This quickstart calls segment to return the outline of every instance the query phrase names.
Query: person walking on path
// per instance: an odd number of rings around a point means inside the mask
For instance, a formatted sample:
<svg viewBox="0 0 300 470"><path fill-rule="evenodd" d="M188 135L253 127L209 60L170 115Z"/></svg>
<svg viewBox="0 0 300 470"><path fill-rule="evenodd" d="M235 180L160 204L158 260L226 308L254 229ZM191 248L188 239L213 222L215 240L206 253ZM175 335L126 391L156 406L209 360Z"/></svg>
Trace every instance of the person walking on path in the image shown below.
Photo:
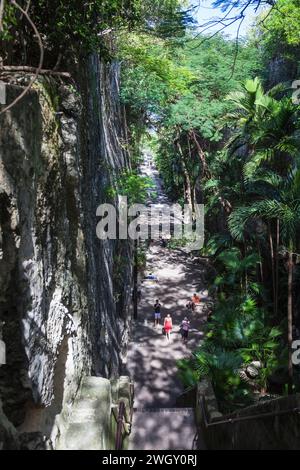
<svg viewBox="0 0 300 470"><path fill-rule="evenodd" d="M150 273L144 277L144 280L152 280L156 282L157 284L158 282L158 277L151 272L152 273Z"/></svg>
<svg viewBox="0 0 300 470"><path fill-rule="evenodd" d="M161 314L161 304L160 304L158 299L157 299L154 305L154 325L155 327L160 324Z"/></svg>
<svg viewBox="0 0 300 470"><path fill-rule="evenodd" d="M170 336L173 326L172 322L172 318L171 317L168 313L164 320L164 329L166 336L166 338L169 342L170 340Z"/></svg>
<svg viewBox="0 0 300 470"><path fill-rule="evenodd" d="M198 305L200 305L201 300L200 297L201 296L198 296L195 292L192 298L193 308L194 311Z"/></svg>
<svg viewBox="0 0 300 470"><path fill-rule="evenodd" d="M183 343L187 343L190 326L190 322L187 317L185 317L181 324L181 334Z"/></svg>

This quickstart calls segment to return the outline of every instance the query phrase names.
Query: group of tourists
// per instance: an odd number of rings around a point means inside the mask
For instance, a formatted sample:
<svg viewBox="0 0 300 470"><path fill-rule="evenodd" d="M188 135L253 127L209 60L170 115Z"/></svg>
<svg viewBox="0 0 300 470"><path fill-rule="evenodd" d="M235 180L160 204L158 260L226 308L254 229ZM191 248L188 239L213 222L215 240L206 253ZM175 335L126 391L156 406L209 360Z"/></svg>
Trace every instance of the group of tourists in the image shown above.
<svg viewBox="0 0 300 470"><path fill-rule="evenodd" d="M162 331L168 341L170 341L170 336L173 329L173 321L171 315L167 314L163 322ZM182 321L180 325L180 333L183 341L185 344L188 340L190 326L190 321L186 316ZM154 327L160 326L161 316L161 304L157 298L154 305ZM191 300L186 306L189 311L195 311L196 307L200 305L201 299L197 294L194 294Z"/></svg>

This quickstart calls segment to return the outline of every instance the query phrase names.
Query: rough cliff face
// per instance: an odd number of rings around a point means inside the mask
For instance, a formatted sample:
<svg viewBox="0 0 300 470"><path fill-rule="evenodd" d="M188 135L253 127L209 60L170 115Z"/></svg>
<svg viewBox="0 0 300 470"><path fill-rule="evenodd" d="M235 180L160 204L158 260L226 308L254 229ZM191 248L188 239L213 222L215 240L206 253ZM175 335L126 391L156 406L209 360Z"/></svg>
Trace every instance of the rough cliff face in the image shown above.
<svg viewBox="0 0 300 470"><path fill-rule="evenodd" d="M278 55L273 57L270 61L267 68L267 85L269 89L275 86L280 83L290 82L298 79L298 66L297 62L291 58L289 58Z"/></svg>
<svg viewBox="0 0 300 470"><path fill-rule="evenodd" d="M69 412L83 375L118 376L122 365L121 341L126 344L129 320L131 269L131 247L129 243L110 240L103 242L96 238L96 207L105 200L105 188L113 183L111 175L129 164L125 150L121 109L118 100L119 64L104 65L95 54L80 67L78 86L42 78L19 104L0 117L0 320L4 321L3 336L7 349L7 364L0 367L0 391L4 412L10 421L22 431L31 432L39 431L50 437L56 415ZM18 95L28 80L22 76L7 77L7 102Z"/></svg>

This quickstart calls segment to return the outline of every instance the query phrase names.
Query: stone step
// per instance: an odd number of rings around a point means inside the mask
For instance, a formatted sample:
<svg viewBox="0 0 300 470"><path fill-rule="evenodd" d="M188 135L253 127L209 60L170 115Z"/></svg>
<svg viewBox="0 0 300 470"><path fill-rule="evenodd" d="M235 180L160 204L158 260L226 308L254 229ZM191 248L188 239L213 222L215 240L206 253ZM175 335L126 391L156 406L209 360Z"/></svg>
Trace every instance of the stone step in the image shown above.
<svg viewBox="0 0 300 470"><path fill-rule="evenodd" d="M86 421L88 422L76 423L71 423L69 426L65 437L66 449L71 450L100 450L105 448L103 428L97 423Z"/></svg>
<svg viewBox="0 0 300 470"><path fill-rule="evenodd" d="M190 450L194 449L197 436L197 430L195 422L194 411L192 408L138 408L134 410L133 418L132 431L130 438L129 449L134 450Z"/></svg>
<svg viewBox="0 0 300 470"><path fill-rule="evenodd" d="M78 397L75 401L64 440L64 449L68 450L101 450L107 448L108 432L111 414L111 386L109 380L99 377L85 377L82 382L81 388Z"/></svg>
<svg viewBox="0 0 300 470"><path fill-rule="evenodd" d="M110 387L109 381L108 380L101 377L97 377L91 376L89 377L85 377L82 382L80 394L80 397L95 399L99 398L100 395L104 393L109 393Z"/></svg>
<svg viewBox="0 0 300 470"><path fill-rule="evenodd" d="M80 396L75 402L73 408L76 409L86 408L87 409L96 409L99 404L99 399L97 398L87 398Z"/></svg>
<svg viewBox="0 0 300 470"><path fill-rule="evenodd" d="M87 422L88 421L97 423L101 422L101 417L99 417L97 413L95 408L85 408L79 407L81 408L75 408L71 416L70 420L70 424Z"/></svg>
<svg viewBox="0 0 300 470"><path fill-rule="evenodd" d="M185 414L189 415L195 411L192 407L177 407L179 408L174 407L170 408L162 407L161 408L157 407L144 407L146 408L140 407L134 407L133 410L134 412L143 413L176 413Z"/></svg>

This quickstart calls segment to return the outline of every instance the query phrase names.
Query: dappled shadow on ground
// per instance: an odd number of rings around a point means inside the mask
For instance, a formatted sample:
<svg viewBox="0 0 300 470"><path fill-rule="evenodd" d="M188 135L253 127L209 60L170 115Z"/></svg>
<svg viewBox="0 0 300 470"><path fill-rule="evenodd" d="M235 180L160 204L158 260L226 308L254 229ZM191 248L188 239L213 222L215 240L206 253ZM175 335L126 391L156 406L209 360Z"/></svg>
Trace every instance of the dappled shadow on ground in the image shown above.
<svg viewBox="0 0 300 470"><path fill-rule="evenodd" d="M183 391L183 387L178 378L176 360L190 356L191 351L199 345L203 336L203 328L205 317L202 311L204 300L201 306L194 312L187 311L186 304L194 292L200 292L206 296L205 288L201 282L203 267L200 263L195 263L188 255L179 251L172 251L154 244L149 251L147 268L158 276L160 282L144 281L142 288L142 296L138 311L138 319L134 324L132 340L130 344L127 360L127 368L135 383L135 407L159 407L174 406L177 398ZM158 298L162 306L162 320L169 312L173 320L173 330L170 343L162 333L162 324L158 327L154 327L153 305ZM179 331L181 322L186 315L190 319L191 325L188 343L183 345Z"/></svg>
<svg viewBox="0 0 300 470"><path fill-rule="evenodd" d="M158 242L152 242L147 253L147 271L154 273L158 277L158 281L144 280L141 287L141 298L138 309L138 318L133 325L132 336L127 357L127 373L132 377L135 386L133 432L130 446L135 449L192 449L195 443L196 431L193 410L189 409L175 409L177 399L184 392L184 388L179 379L176 361L190 356L192 351L200 344L203 337L203 329L206 318L202 307L208 299L208 295L205 284L206 264L204 260L191 258L190 254L180 249L170 249L161 247ZM156 196L149 195L149 203L162 204L169 203L163 191L162 183L150 159L150 164L142 166L142 174L153 178L156 188ZM164 318L169 313L173 318L173 328L170 343L162 333L162 323ZM189 318L191 327L187 344L183 344L180 333L180 325L185 316ZM186 306L195 292L201 295L202 302L195 312L188 311ZM154 311L153 306L157 298L161 304L161 323L159 327L154 327ZM162 408L169 408L165 412Z"/></svg>
<svg viewBox="0 0 300 470"><path fill-rule="evenodd" d="M193 410L188 410L184 409L180 410L177 409L173 411L165 410L141 412L137 412L135 416L135 431L134 450L160 450L164 449L181 450L190 450L194 448L196 439ZM147 426L145 426L144 420L147 420Z"/></svg>

